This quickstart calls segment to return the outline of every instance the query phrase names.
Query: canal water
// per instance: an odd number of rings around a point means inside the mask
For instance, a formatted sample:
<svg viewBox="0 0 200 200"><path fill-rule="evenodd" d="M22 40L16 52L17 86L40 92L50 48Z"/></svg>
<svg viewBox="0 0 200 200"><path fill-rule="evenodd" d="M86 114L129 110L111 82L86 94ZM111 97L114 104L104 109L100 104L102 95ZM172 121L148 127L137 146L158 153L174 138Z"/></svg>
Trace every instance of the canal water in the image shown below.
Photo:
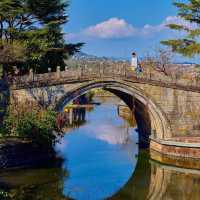
<svg viewBox="0 0 200 200"><path fill-rule="evenodd" d="M117 106L121 100L111 97L99 98L95 100L102 103L91 110L86 112L85 122L81 126L77 126L68 130L63 138L55 147L58 154L64 159L62 167L52 167L36 169L17 170L10 172L5 172L0 174L0 200L64 200L68 199L83 200L102 200L106 199L115 200L143 200L147 199L158 200L183 200L200 200L200 171L198 170L179 168L158 163L150 159L148 150L138 150L138 134L135 125L126 120L118 115Z"/></svg>

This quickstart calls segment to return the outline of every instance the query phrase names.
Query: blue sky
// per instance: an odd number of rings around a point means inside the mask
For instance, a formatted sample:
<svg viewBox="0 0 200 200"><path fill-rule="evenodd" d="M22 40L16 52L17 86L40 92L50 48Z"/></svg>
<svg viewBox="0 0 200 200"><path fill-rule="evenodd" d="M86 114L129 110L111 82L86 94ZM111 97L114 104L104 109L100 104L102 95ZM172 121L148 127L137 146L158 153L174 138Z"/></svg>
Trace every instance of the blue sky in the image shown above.
<svg viewBox="0 0 200 200"><path fill-rule="evenodd" d="M84 42L86 43L82 50L87 53L99 56L128 57L132 51L136 51L142 57L146 54L154 52L152 51L160 46L160 40L178 36L179 34L166 28L166 23L177 22L181 22L176 16L177 10L172 4L173 0L71 0L68 10L70 20L68 24L64 27L64 31L67 33L65 37L67 41L74 42Z"/></svg>

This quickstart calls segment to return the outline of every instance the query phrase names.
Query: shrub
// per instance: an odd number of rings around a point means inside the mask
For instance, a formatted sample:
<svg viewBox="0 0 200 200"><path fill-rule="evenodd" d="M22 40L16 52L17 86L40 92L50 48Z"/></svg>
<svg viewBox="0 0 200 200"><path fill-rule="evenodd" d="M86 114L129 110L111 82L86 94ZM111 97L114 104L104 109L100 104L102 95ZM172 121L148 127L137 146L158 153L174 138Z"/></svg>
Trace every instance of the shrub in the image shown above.
<svg viewBox="0 0 200 200"><path fill-rule="evenodd" d="M51 146L55 144L56 136L53 130L57 130L56 123L56 112L50 109L39 109L36 107L31 107L31 109L25 109L21 106L20 109L16 109L14 106L10 106L3 123L3 128L1 132L1 136L5 137L8 136L12 136L21 137L30 140L36 144L41 145Z"/></svg>

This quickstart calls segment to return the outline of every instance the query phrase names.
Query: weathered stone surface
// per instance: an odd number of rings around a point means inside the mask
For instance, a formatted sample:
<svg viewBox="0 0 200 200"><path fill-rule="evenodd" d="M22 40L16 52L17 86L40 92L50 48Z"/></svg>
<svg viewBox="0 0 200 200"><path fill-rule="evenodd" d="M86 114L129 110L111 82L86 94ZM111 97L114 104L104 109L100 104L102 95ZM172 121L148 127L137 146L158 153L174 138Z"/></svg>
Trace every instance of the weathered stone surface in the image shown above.
<svg viewBox="0 0 200 200"><path fill-rule="evenodd" d="M153 134L154 138L162 140L172 139L178 137L189 136L191 137L196 136L200 136L200 91L196 90L192 90L182 87L177 87L160 84L156 84L137 81L130 79L126 79L118 77L114 78L102 78L96 78L89 80L82 81L68 82L56 85L51 85L44 87L34 87L18 89L11 89L11 100L19 103L23 103L26 101L42 102L55 108L61 110L65 104L92 89L97 88L102 88L115 94L119 97L132 109L136 109L136 121L145 124L146 128L145 131L140 125L140 129L147 135Z"/></svg>
<svg viewBox="0 0 200 200"><path fill-rule="evenodd" d="M125 81L121 80L105 79L106 78L98 80L81 82L70 84L66 84L55 86L44 87L25 89L16 90L12 90L11 95L11 101L22 103L26 101L44 102L57 108L62 109L65 103L67 103L77 97L85 93L91 89L98 88L102 88L110 90L110 88L114 92L131 107L135 106L134 105L134 99L138 100L141 104L145 106L147 111L149 114L151 121L151 129L156 131L159 138L169 137L171 133L172 134L170 125L164 111L150 95L151 91L151 87L149 88L145 88L145 85L139 85L136 83L132 83ZM161 99L159 98L163 96L158 96L157 99ZM148 131L151 132L151 130Z"/></svg>
<svg viewBox="0 0 200 200"><path fill-rule="evenodd" d="M187 142L184 142L181 144L180 142L175 142L178 144L174 145L174 141L172 141L167 144L165 144L161 142L155 140L151 140L150 145L150 149L151 149L155 151L160 152L166 155L178 157L192 158L196 159L200 159L200 146L193 144L195 145L188 143L188 145L186 146L182 145L183 144L187 144Z"/></svg>
<svg viewBox="0 0 200 200"><path fill-rule="evenodd" d="M151 149L150 154L151 159L163 164L174 166L175 166L187 169L195 169L199 170L200 168L200 160L198 159L188 158L176 156L168 155L164 155L156 151L152 150Z"/></svg>
<svg viewBox="0 0 200 200"><path fill-rule="evenodd" d="M73 91L74 98L84 92L88 92L86 91L93 88L97 88L106 87L113 88L121 86L120 90L122 91L123 87L126 86L124 93L127 93L127 87L128 90L137 89L140 95L145 96L145 102L141 102L148 105L151 100L156 107L156 108L162 112L165 119L169 122L171 134L165 133L164 138L170 138L175 136L199 134L198 132L200 129L200 93L181 90L176 89L137 83L132 83L120 80L119 81L103 80L97 80L92 82L90 81L82 83L65 84L56 86L42 87L38 88L15 90L12 91L13 99L15 98L19 102L24 102L25 100L32 101L43 101L54 106L62 100L65 101L64 98ZM133 90L132 95L135 99L139 99L135 95ZM130 91L128 92L130 95Z"/></svg>

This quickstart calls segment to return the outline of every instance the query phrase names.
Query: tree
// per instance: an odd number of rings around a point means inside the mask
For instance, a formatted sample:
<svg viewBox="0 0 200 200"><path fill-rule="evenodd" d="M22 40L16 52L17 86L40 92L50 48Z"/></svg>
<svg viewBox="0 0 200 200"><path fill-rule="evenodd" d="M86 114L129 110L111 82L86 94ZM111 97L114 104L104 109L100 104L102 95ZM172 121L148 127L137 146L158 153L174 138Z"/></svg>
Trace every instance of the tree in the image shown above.
<svg viewBox="0 0 200 200"><path fill-rule="evenodd" d="M157 50L156 48L154 55L147 55L143 60L143 65L151 67L154 70L167 76L169 75L169 65L171 64L172 60L172 52L168 50L160 48L158 48Z"/></svg>
<svg viewBox="0 0 200 200"><path fill-rule="evenodd" d="M0 62L3 66L3 71L5 71L5 68L8 69L9 65L15 63L21 62L23 59L24 47L22 43L19 43L15 41L15 37L16 35L17 29L22 29L23 27L23 23L20 18L24 12L23 8L18 0L2 0L0 3Z"/></svg>
<svg viewBox="0 0 200 200"><path fill-rule="evenodd" d="M81 43L77 44L65 44L65 43L62 31L62 25L68 21L68 17L66 14L66 9L69 4L62 0L2 0L0 3L0 62L3 66L4 71L11 71L13 65L17 66L22 71L26 71L30 68L33 68L37 71L45 71L49 67L55 67L57 65L64 65L64 60L66 55L70 55L79 50L82 45Z"/></svg>
<svg viewBox="0 0 200 200"><path fill-rule="evenodd" d="M175 2L174 4L178 9L179 10L178 15L181 19L185 20L186 23L182 24L171 24L167 25L170 29L176 30L183 31L187 33L185 37L178 39L173 39L166 41L162 41L161 43L163 44L171 47L173 51L181 54L185 56L191 57L200 54L200 44L198 38L200 35L200 27L199 29L200 21L200 0L189 0L185 3ZM188 24L190 25L188 27L187 23Z"/></svg>
<svg viewBox="0 0 200 200"><path fill-rule="evenodd" d="M66 10L69 5L68 1L56 0L28 0L30 9L34 12L34 13L42 22L46 27L47 28L46 37L48 44L48 49L46 53L42 58L40 61L39 65L46 66L44 69L40 68L39 71L44 70L45 70L49 67L51 67L54 71L56 70L56 66L61 66L63 69L65 65L64 60L75 53L75 52L79 51L83 43L73 44L66 44L64 40L64 34L62 31L62 25L68 22L68 15L66 14Z"/></svg>

